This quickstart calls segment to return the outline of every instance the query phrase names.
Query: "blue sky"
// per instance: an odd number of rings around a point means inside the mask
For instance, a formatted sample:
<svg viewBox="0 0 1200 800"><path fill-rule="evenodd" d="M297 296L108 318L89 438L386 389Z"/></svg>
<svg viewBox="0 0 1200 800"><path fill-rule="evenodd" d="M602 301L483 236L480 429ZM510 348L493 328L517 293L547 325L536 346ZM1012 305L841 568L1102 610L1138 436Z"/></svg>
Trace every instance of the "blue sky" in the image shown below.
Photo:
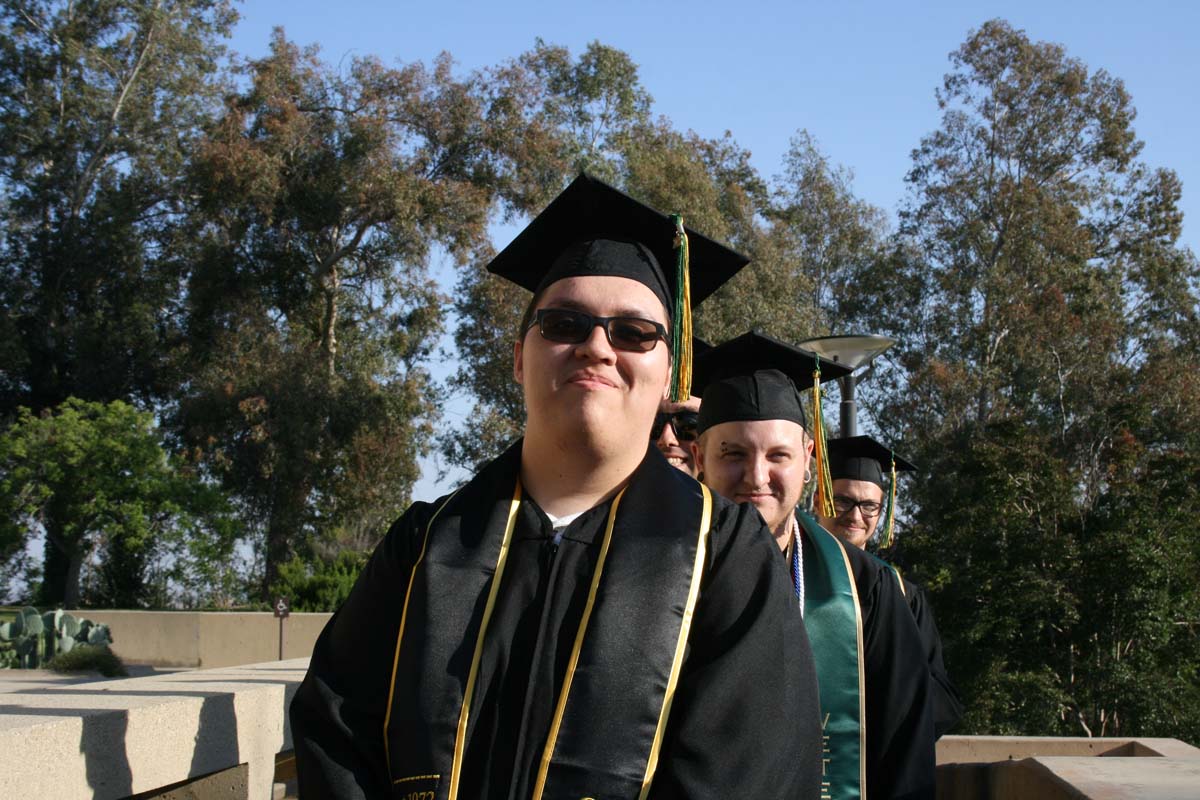
<svg viewBox="0 0 1200 800"><path fill-rule="evenodd" d="M376 55L389 62L427 62L446 50L464 71L496 64L530 48L537 37L579 53L593 39L626 51L639 66L641 81L654 98L654 110L681 128L714 138L729 130L765 177L778 173L791 135L805 127L832 161L853 169L855 194L893 215L903 197L912 148L940 122L933 91L949 68L947 55L984 21L1001 16L1036 40L1058 42L1093 70L1101 68L1124 80L1139 113L1134 126L1145 145L1142 158L1151 165L1174 168L1184 182L1185 244L1200 252L1200 51L1194 40L1200 28L1200 3L1185 0L1133 3L1108 0L1019 2L800 2L629 2L577 3L518 0L495 2L367 0L250 0L239 7L243 17L230 46L242 55L264 55L272 27L282 25L293 42L319 45L330 63L358 55ZM436 495L429 464L415 495L424 500ZM451 405L452 418L466 413L463 405Z"/></svg>
<svg viewBox="0 0 1200 800"><path fill-rule="evenodd" d="M752 153L755 166L765 175L775 175L793 132L807 127L831 159L854 170L858 195L892 212L904 193L903 179L913 146L940 121L933 94L950 65L946 56L985 20L1001 16L1036 40L1057 42L1093 69L1102 68L1125 81L1139 114L1134 126L1145 143L1145 161L1175 169L1184 181L1187 244L1200 251L1200 162L1196 142L1200 137L1200 50L1194 40L1200 28L1200 4L1187 0L1142 2L930 2L721 2L666 3L614 1L599 3L408 1L250 0L239 7L243 16L231 46L247 56L264 54L272 27L281 24L294 42L319 44L327 61L371 53L389 61L429 61L442 51L450 52L464 71L497 63L529 49L537 36L578 53L593 39L629 52L659 112L681 127L714 138L727 130Z"/></svg>

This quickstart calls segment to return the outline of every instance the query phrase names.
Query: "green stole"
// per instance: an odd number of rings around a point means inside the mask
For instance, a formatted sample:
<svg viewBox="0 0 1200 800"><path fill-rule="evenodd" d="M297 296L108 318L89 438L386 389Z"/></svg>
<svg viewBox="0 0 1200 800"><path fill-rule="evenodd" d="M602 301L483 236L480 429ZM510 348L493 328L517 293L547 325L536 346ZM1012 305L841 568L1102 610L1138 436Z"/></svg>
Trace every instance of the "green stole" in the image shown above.
<svg viewBox="0 0 1200 800"><path fill-rule="evenodd" d="M798 510L797 515L805 540L812 546L804 550L804 618L818 677L823 729L823 772L821 797L836 800L865 800L865 690L863 677L863 639L861 609L853 574L843 544L805 512Z"/></svg>
<svg viewBox="0 0 1200 800"><path fill-rule="evenodd" d="M612 501L596 564L531 797L644 797L650 788L681 667L706 561L713 502L710 490L689 479L654 453L645 459L626 488ZM497 593L504 591L503 570L523 493L518 478L520 441L440 507L428 526L421 557L414 567L399 632L384 734L388 768L396 797L415 800L456 800L466 744L471 735L471 710L479 663ZM511 495L498 496L498 486L506 486ZM406 638L405 629L427 632Z"/></svg>

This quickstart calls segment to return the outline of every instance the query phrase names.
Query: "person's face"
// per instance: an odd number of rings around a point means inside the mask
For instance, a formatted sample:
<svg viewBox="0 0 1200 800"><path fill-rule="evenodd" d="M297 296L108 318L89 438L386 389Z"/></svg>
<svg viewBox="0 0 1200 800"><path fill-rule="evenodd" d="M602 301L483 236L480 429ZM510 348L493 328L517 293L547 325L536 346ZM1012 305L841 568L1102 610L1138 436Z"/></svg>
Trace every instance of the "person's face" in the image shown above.
<svg viewBox="0 0 1200 800"><path fill-rule="evenodd" d="M856 506L847 512L839 514L833 518L819 517L821 524L828 530L854 546L863 549L877 527L881 514L877 513L872 516L864 516L861 509ZM832 485L834 498L858 502L868 501L882 505L883 488L869 481L846 479L836 479Z"/></svg>
<svg viewBox="0 0 1200 800"><path fill-rule="evenodd" d="M704 481L710 488L733 501L753 503L774 533L782 532L781 527L796 506L803 491L812 443L798 423L783 420L720 423L708 429L695 449L698 456L698 467L704 476Z"/></svg>
<svg viewBox="0 0 1200 800"><path fill-rule="evenodd" d="M544 430L565 444L582 436L586 442L647 441L658 403L665 397L669 377L669 350L661 339L649 353L615 349L610 343L603 327L595 326L584 341L575 345L545 340L535 324L514 347L514 376L523 385L530 429ZM545 289L537 308L561 308L575 310L596 316L630 316L652 320L667 326L666 314L661 302L649 288L632 279L608 276L580 276L559 280Z"/></svg>
<svg viewBox="0 0 1200 800"><path fill-rule="evenodd" d="M655 441L658 448L670 464L693 477L697 476L698 471L695 467L695 460L691 446L694 440L677 430L676 425L666 421L659 436ZM676 403L665 400L659 404L658 414L674 414L680 412L697 414L700 408L701 398L692 395L686 402Z"/></svg>

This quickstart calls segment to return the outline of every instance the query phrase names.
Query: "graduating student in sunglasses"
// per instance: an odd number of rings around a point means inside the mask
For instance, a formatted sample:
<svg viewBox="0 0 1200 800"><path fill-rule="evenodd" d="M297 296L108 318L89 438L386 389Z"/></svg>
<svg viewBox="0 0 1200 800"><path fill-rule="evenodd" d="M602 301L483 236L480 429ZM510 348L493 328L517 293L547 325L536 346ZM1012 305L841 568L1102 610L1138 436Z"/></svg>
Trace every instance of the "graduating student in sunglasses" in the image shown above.
<svg viewBox="0 0 1200 800"><path fill-rule="evenodd" d="M659 450L671 465L695 479L698 474L691 446L696 436L700 398L691 395L686 401L676 403L669 400L662 401L650 432L651 439Z"/></svg>
<svg viewBox="0 0 1200 800"><path fill-rule="evenodd" d="M668 398L662 401L650 432L651 439L671 465L694 478L700 479L691 446L697 435L701 398L691 394L686 400L675 402ZM692 338L693 358L697 358L712 347L698 338Z"/></svg>
<svg viewBox="0 0 1200 800"><path fill-rule="evenodd" d="M706 484L735 501L751 504L761 512L790 571L796 615L803 614L818 673L826 747L823 795L838 798L932 798L934 794L934 733L929 672L915 624L890 568L874 557L841 543L798 506L806 483L817 470L812 456L816 429L809 429L799 387L812 388L814 368L820 363L823 379L833 379L844 373L840 367L766 335L751 332L712 349L697 361L696 387L703 392L695 454Z"/></svg>
<svg viewBox="0 0 1200 800"><path fill-rule="evenodd" d="M828 445L833 497L833 515L817 517L821 524L845 542L863 550L882 522L885 545L890 545L895 512L896 474L916 469L910 462L894 454L892 450L868 435L829 440ZM960 697L945 668L942 645L931 606L921 587L904 577L897 570L896 575L919 632L932 678L935 734L938 738L951 729L961 718L963 709Z"/></svg>
<svg viewBox="0 0 1200 800"><path fill-rule="evenodd" d="M721 797L816 798L819 792L821 735L811 654L778 553L755 510L727 502L668 464L648 438L656 410L684 353L671 356L670 344L691 339L669 333L687 304L676 305L676 268L690 266L691 302L700 302L746 260L656 212L599 182L581 175L492 262L489 269L535 292L514 347L514 375L523 387L527 409L526 435L455 493L410 507L380 543L346 602L323 631L290 712L302 796L441 798Z"/></svg>

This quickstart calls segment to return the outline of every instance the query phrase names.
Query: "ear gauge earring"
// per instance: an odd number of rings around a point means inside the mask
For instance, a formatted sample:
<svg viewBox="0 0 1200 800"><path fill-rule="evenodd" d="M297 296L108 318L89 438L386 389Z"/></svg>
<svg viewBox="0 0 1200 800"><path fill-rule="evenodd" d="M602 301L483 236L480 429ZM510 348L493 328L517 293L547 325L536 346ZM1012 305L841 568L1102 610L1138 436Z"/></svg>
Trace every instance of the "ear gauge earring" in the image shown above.
<svg viewBox="0 0 1200 800"><path fill-rule="evenodd" d="M812 470L811 466L806 467L804 481L807 485L812 479Z"/></svg>

